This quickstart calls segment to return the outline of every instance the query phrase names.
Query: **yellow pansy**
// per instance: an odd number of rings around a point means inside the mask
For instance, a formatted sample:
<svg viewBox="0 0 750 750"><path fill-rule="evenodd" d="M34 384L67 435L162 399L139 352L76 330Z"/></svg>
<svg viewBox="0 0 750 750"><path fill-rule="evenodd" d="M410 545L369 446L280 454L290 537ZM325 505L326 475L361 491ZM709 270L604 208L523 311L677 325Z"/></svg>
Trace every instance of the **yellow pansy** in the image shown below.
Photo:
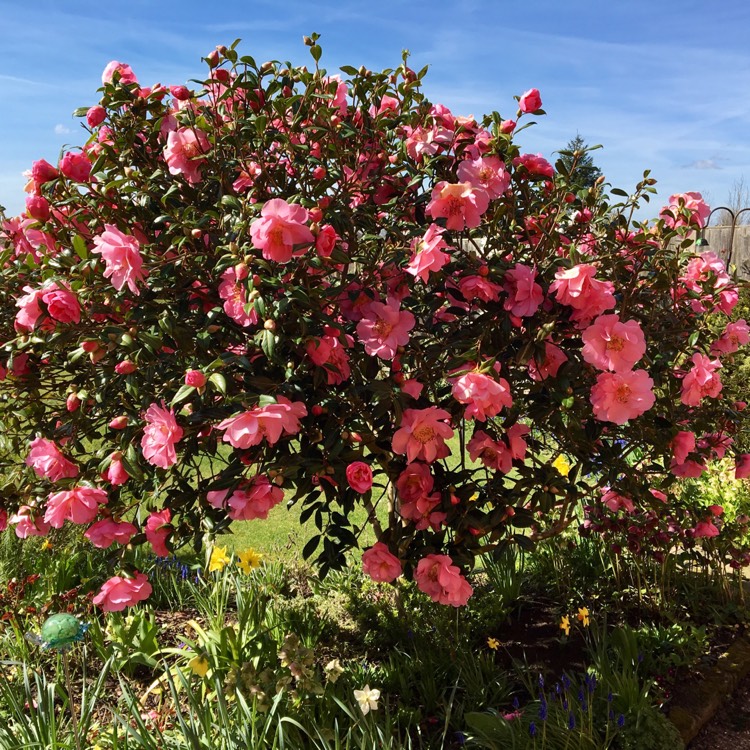
<svg viewBox="0 0 750 750"><path fill-rule="evenodd" d="M226 565L230 563L231 559L227 554L227 547L222 547L214 546L211 553L208 568L209 572L217 571L221 571Z"/></svg>
<svg viewBox="0 0 750 750"><path fill-rule="evenodd" d="M238 555L237 565L245 574L249 574L254 569L260 565L263 556L251 548L239 552Z"/></svg>
<svg viewBox="0 0 750 750"><path fill-rule="evenodd" d="M203 656L195 656L188 664L192 672L199 677L205 677L209 668L209 661Z"/></svg>
<svg viewBox="0 0 750 750"><path fill-rule="evenodd" d="M570 464L565 456L561 454L553 461L552 466L563 476L568 476L571 468Z"/></svg>
<svg viewBox="0 0 750 750"><path fill-rule="evenodd" d="M589 615L589 611L586 607L578 608L578 612L577 616L579 621L581 621L584 627L588 627L590 623Z"/></svg>
<svg viewBox="0 0 750 750"><path fill-rule="evenodd" d="M500 644L499 640L496 639L492 637L488 637L487 641L487 645L489 649L493 650L497 650L499 648Z"/></svg>
<svg viewBox="0 0 750 750"><path fill-rule="evenodd" d="M565 635L569 637L570 631L570 620L568 615L564 615L561 619L560 625L559 626L561 630L563 630Z"/></svg>

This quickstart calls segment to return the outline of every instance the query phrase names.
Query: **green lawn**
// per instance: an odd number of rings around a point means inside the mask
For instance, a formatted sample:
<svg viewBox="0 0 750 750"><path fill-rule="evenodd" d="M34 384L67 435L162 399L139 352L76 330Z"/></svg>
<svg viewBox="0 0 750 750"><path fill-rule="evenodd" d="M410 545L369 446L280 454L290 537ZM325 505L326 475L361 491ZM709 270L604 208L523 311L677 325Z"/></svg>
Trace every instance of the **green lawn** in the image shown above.
<svg viewBox="0 0 750 750"><path fill-rule="evenodd" d="M241 521L232 524L231 533L217 538L217 545L227 546L229 550L239 551L250 547L264 555L267 559L282 560L297 560L301 558L302 551L306 542L318 532L313 521L309 519L303 527L299 521L301 506L297 505L289 509L284 502L271 510L266 520ZM365 524L368 512L358 506L351 518L353 526L360 528ZM371 527L367 525L360 538L362 547L367 547L376 541ZM386 506L383 502L382 511L379 507L379 517L384 518Z"/></svg>

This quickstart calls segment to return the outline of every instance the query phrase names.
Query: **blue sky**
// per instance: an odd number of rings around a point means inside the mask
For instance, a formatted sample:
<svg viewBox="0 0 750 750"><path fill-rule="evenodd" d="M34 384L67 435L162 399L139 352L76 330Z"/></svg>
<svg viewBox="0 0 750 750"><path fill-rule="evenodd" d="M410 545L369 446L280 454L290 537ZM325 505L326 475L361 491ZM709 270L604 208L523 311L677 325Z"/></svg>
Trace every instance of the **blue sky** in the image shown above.
<svg viewBox="0 0 750 750"><path fill-rule="evenodd" d="M547 116L518 136L524 151L541 152L549 158L579 132L588 143L605 145L593 156L612 185L630 191L647 167L657 177L660 200L675 192L697 190L708 194L716 206L725 199L733 182L750 171L750 4L736 0L727 2L638 0L584 2L577 0L464 0L460 2L381 0L363 2L299 0L148 1L138 0L110 3L75 0L0 0L0 201L13 215L23 208L23 173L37 157L55 162L63 144L79 145L85 136L70 113L77 107L95 104L102 69L112 58L131 64L142 84L180 84L205 72L200 57L217 45L242 37L241 51L260 60L277 59L311 63L301 37L315 30L322 35L323 63L330 73L343 64L379 69L398 66L402 49L410 49L413 68L431 65L424 90L432 101L445 103L457 114L481 115L494 109L509 117L515 112L512 96L534 86L540 89ZM656 215L658 205L642 217Z"/></svg>

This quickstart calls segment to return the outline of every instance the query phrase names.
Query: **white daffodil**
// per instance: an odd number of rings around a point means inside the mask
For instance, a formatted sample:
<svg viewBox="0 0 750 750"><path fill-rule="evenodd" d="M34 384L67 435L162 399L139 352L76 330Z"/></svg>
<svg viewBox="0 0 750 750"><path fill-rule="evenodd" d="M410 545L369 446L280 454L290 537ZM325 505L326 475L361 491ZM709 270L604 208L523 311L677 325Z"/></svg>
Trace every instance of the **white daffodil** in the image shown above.
<svg viewBox="0 0 750 750"><path fill-rule="evenodd" d="M378 701L380 697L380 689L372 689L366 684L362 690L354 690L354 696L360 707L364 715L368 714L370 710L376 711L378 707Z"/></svg>

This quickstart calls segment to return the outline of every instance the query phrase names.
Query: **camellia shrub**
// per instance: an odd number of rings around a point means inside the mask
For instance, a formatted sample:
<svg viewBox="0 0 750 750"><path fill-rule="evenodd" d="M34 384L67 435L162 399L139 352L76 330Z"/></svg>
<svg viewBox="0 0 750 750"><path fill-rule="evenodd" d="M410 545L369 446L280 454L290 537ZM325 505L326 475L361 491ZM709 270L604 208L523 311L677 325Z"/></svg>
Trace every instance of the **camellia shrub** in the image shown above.
<svg viewBox="0 0 750 750"><path fill-rule="evenodd" d="M115 61L105 69L99 103L78 113L85 121L86 141L53 165L41 159L30 168L26 214L2 221L0 356L4 518L19 536L42 535L67 523L82 524L92 545L112 549L113 575L93 599L103 609L118 610L150 595L148 578L128 564L128 547L145 543L160 557L191 541L196 546L239 521L262 522L279 502L301 506L301 521L319 529L303 551L326 569L341 566L363 530L354 524L354 509L362 505L379 541L362 555L365 572L380 582L406 575L434 600L458 607L473 593L466 577L477 555L514 544L527 547L570 526L581 506L609 491L643 509L668 507L674 477L696 475L714 455L728 453L744 416L739 405L722 398L721 362L749 339L745 321L729 324L717 340L706 319L731 313L738 291L718 257L695 248L692 238L709 211L697 193L673 196L652 226L632 221L633 212L655 191L647 172L631 197L602 183L575 193L575 167L523 152L514 141L522 118L545 114L535 88L518 97L507 116L464 117L426 99L419 74L406 65L379 73L347 67L334 76L319 67L321 48L308 38L314 69L238 56L235 46L210 53L206 80L189 85L142 87L129 66ZM749 456L738 456L737 476L750 473Z"/></svg>

